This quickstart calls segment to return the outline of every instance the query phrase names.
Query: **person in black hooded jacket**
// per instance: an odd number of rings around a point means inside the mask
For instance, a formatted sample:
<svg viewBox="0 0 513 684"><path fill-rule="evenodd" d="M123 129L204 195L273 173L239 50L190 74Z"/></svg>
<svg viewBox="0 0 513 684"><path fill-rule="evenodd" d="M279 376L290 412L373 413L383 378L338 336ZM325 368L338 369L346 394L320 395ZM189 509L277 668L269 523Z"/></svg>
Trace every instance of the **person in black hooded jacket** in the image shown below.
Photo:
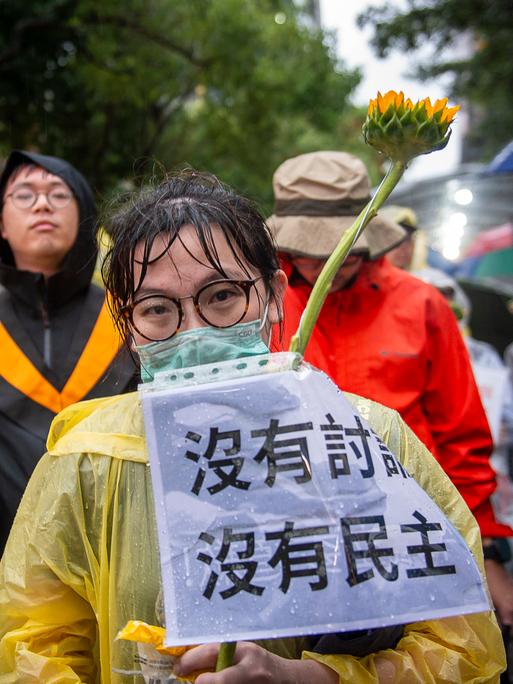
<svg viewBox="0 0 513 684"><path fill-rule="evenodd" d="M81 174L70 164L58 158L22 151L12 151L0 178L0 524L0 556L28 479L44 451L47 433L53 417L65 406L80 400L121 393L134 387L134 365L123 348L106 306L103 290L91 283L97 257L95 204L91 189Z"/></svg>

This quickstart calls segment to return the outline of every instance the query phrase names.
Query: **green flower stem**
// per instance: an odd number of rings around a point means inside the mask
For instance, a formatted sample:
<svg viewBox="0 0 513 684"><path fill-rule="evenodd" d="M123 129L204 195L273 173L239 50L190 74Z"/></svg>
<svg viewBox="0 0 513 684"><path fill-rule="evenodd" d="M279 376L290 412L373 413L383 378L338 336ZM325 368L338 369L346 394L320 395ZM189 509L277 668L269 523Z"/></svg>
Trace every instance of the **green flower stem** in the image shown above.
<svg viewBox="0 0 513 684"><path fill-rule="evenodd" d="M378 210L387 198L403 174L406 167L406 162L395 161L389 169L378 188L375 194L357 218L349 230L345 232L334 252L328 259L315 284L300 322L299 327L292 339L289 350L303 354L307 345L320 311L329 291L334 277L348 254L370 220L376 215ZM232 665L236 646L236 642L226 642L221 644L216 664L216 673Z"/></svg>
<svg viewBox="0 0 513 684"><path fill-rule="evenodd" d="M406 162L396 160L389 169L372 198L351 226L343 235L339 243L323 268L316 281L300 321L299 326L290 343L289 352L300 352L303 356L321 309L328 294L333 280L348 254L370 220L376 215L378 210L387 198L402 176L406 168Z"/></svg>
<svg viewBox="0 0 513 684"><path fill-rule="evenodd" d="M219 652L216 663L216 667L215 671L218 672L231 666L233 662L233 659L236 647L236 642L226 642L221 644Z"/></svg>

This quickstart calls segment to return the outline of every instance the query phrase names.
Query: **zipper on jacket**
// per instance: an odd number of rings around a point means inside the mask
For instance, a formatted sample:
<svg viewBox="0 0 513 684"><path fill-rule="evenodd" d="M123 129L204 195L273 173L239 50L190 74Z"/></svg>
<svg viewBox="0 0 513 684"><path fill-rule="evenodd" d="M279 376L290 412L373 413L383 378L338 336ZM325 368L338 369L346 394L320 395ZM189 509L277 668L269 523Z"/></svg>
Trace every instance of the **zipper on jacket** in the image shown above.
<svg viewBox="0 0 513 684"><path fill-rule="evenodd" d="M47 308L43 302L41 309L42 318L44 330L43 351L44 361L47 367L51 368L51 337L50 322Z"/></svg>

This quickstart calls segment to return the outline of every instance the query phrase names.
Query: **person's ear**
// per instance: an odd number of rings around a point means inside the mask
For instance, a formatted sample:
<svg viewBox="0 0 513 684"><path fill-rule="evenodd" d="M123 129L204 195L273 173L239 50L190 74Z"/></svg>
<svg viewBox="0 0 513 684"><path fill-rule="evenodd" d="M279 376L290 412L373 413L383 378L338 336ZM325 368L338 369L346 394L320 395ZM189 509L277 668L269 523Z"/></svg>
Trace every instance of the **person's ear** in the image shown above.
<svg viewBox="0 0 513 684"><path fill-rule="evenodd" d="M286 274L283 270L280 269L275 271L270 282L270 287L272 294L269 299L268 318L269 322L273 324L279 323L283 318L283 301L288 281Z"/></svg>
<svg viewBox="0 0 513 684"><path fill-rule="evenodd" d="M136 343L134 339L133 334L129 331L126 336L126 342L125 342L131 353L136 354L134 355L138 356L136 347Z"/></svg>

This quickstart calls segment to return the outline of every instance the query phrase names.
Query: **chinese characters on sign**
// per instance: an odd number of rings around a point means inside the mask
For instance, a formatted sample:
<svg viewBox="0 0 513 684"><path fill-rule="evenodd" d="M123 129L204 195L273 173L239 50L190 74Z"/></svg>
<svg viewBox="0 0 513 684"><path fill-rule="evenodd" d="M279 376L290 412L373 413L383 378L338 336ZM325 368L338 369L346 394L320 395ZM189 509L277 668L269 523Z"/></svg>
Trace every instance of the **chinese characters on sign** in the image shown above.
<svg viewBox="0 0 513 684"><path fill-rule="evenodd" d="M275 486L277 474L294 471L294 480L299 484L312 480L308 441L308 433L314 430L313 422L280 425L279 419L271 418L268 427L251 430L251 437L244 446L244 453L250 454L256 439L263 438L263 443L252 458L258 463L266 463L267 470L264 482L269 487ZM198 464L198 469L190 490L195 495L200 495L208 470L217 481L207 487L209 494L214 495L231 486L245 490L250 488L251 482L240 478L245 458L241 452L241 430L236 428L221 432L218 426L209 426L209 435L204 437L196 431L188 431L186 435L187 442L207 444L203 454L187 449L184 457ZM358 459L363 459L364 468L355 467L363 478L372 478L375 472L373 457L369 444L370 431L363 428L361 418L354 416L356 427L344 426L337 424L329 412L326 416L327 422L318 426L325 439L326 461L332 479L351 474L345 443L346 436L350 448ZM407 479L408 474L376 434L372 433L379 447L379 458L383 461L388 478L397 475ZM278 437L288 435L284 439Z"/></svg>
<svg viewBox="0 0 513 684"><path fill-rule="evenodd" d="M267 564L274 568L280 564L281 580L278 587L283 593L287 593L292 579L299 577L316 577L309 585L312 592L327 587L328 580L323 541L330 533L329 526L296 529L293 521L286 521L283 530L269 532L260 530L234 534L231 528L223 528L218 553L214 556L206 552L200 552L196 558L210 567L210 575L202 595L210 600L221 575L225 574L229 587L218 592L226 600L242 590L260 596L267 587L251 583L258 570L258 562L252 559L255 552L255 535L261 535L266 541L279 540L274 554L270 545L270 557ZM384 516L361 516L340 518L348 573L345 580L351 586L370 580L374 575L374 569L387 581L396 581L399 576L398 565L393 562L394 550L391 546L376 546L376 540L388 540ZM421 513L415 510L411 516L419 522L400 525L401 533L418 533L422 543L407 546L407 553L413 556L418 566L405 571L408 578L422 577L456 573L455 565L435 565L433 554L447 551L445 543L431 543L428 534L443 531L440 523L429 523ZM207 532L202 532L198 538L214 548L216 544L216 538ZM359 572L357 563L361 559L370 559L373 566ZM388 558L388 569L380 559L384 557ZM303 539L300 543L292 541L298 538ZM235 558L230 562L226 562L227 558ZM356 546L359 541L363 548Z"/></svg>
<svg viewBox="0 0 513 684"><path fill-rule="evenodd" d="M356 630L486 610L489 606L477 565L460 535L410 475L398 457L323 373L302 369L170 390L142 391L142 396L156 507L168 645L178 645L213 641L268 638Z"/></svg>

